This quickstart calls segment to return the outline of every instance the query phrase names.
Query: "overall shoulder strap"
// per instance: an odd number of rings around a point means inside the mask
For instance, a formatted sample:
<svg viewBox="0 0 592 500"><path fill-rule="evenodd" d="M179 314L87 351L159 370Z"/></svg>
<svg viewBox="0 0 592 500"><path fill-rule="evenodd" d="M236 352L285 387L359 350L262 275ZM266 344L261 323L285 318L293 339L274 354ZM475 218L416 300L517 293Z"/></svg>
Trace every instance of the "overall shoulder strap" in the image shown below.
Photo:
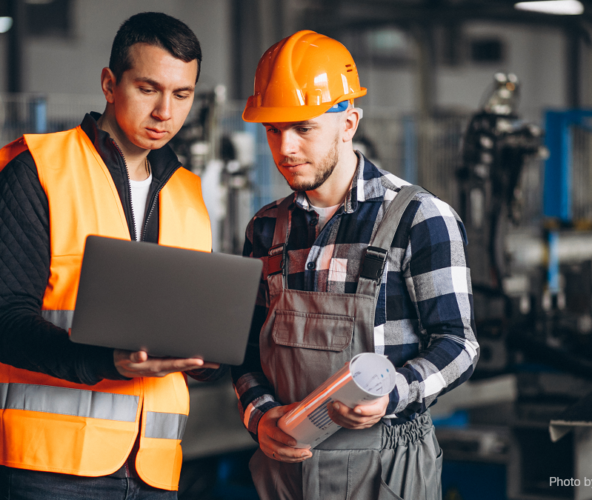
<svg viewBox="0 0 592 500"><path fill-rule="evenodd" d="M402 216L409 204L418 193L429 193L418 185L409 185L403 186L388 207L380 224L366 251L361 267L357 291L358 294L378 296L377 290L380 286L381 281L387 256L395 234L399 226Z"/></svg>
<svg viewBox="0 0 592 500"><path fill-rule="evenodd" d="M273 242L268 251L268 278L281 273L285 279L287 275L287 254L286 250L290 227L290 213L289 206L293 203L295 195L289 195L280 202L277 208L278 213L276 219Z"/></svg>

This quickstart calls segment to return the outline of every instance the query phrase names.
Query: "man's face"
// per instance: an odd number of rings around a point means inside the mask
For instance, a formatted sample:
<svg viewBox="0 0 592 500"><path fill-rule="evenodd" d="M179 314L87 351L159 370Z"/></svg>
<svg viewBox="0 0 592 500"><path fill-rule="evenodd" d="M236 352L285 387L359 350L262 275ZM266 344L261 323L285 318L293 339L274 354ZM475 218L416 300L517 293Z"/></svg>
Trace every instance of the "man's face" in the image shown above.
<svg viewBox="0 0 592 500"><path fill-rule="evenodd" d="M339 114L324 114L319 117L303 122L292 122L264 123L267 133L268 143L275 162L278 169L289 185L295 191L312 191L320 187L331 175L339 160L339 144L340 138L339 129L340 119Z"/></svg>
<svg viewBox="0 0 592 500"><path fill-rule="evenodd" d="M119 128L129 142L142 149L159 149L172 139L182 126L191 108L193 102L198 66L197 60L186 62L174 57L162 48L138 42L129 49L133 67L123 73L119 82L113 85L111 94L106 97L113 106L115 117Z"/></svg>

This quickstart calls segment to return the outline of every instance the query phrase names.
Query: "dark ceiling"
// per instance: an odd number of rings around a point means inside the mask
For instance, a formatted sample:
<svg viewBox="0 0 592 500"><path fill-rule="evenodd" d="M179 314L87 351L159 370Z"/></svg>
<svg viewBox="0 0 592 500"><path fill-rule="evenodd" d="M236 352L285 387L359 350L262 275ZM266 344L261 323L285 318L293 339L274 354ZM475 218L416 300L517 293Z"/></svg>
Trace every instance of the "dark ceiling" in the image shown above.
<svg viewBox="0 0 592 500"><path fill-rule="evenodd" d="M514 8L515 0L314 0L307 5L306 12L308 26L314 24L316 28L330 31L388 24L398 25L404 27L420 24L452 24L478 20L548 26L572 26L592 25L592 0L581 0L585 7L584 15L576 16L559 16L520 11Z"/></svg>

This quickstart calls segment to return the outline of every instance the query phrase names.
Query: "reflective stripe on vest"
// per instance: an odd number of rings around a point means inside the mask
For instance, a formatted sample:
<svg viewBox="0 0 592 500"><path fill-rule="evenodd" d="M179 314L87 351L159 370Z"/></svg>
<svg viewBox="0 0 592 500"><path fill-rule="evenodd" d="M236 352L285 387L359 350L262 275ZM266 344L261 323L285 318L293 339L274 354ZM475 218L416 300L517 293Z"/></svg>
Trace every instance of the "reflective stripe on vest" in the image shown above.
<svg viewBox="0 0 592 500"><path fill-rule="evenodd" d="M146 418L145 437L150 438L181 440L185 431L188 416L180 414L153 412L149 411L146 414Z"/></svg>
<svg viewBox="0 0 592 500"><path fill-rule="evenodd" d="M18 383L0 383L0 409L9 410L23 410L101 419L130 422L135 422L139 401L139 396L126 395L42 385L33 385Z"/></svg>
<svg viewBox="0 0 592 500"><path fill-rule="evenodd" d="M56 326L63 329L68 330L71 328L74 314L74 311L70 310L42 310L41 313L42 317Z"/></svg>
<svg viewBox="0 0 592 500"><path fill-rule="evenodd" d="M134 422L136 418L139 398L135 396L49 386L12 383L0 383L0 409L9 410L23 410L119 421ZM145 437L152 438L181 440L185 430L187 419L186 415L169 413L147 412Z"/></svg>

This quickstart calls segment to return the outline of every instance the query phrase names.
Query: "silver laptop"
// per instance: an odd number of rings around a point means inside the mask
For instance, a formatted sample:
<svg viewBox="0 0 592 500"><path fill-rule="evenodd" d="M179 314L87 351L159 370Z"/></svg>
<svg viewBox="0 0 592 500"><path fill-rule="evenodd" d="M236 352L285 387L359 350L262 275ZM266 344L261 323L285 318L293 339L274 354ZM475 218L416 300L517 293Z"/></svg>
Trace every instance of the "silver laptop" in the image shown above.
<svg viewBox="0 0 592 500"><path fill-rule="evenodd" d="M261 260L216 253L208 253L161 246L151 243L128 241L88 235L83 260L78 293L70 338L74 342L136 351L143 350L154 356L190 357L201 356L207 361L237 365L243 363L262 267Z"/></svg>

